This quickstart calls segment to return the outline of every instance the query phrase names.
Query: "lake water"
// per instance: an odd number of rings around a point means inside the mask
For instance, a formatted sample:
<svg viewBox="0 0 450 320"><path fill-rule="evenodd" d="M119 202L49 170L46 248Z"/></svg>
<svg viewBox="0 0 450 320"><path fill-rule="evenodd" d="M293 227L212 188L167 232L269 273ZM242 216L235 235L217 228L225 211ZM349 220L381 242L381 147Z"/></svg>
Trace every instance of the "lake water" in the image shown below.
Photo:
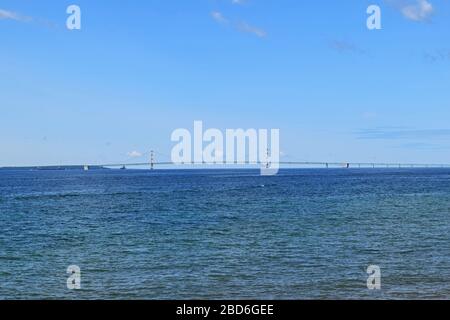
<svg viewBox="0 0 450 320"><path fill-rule="evenodd" d="M258 170L226 170L146 171L131 170L71 171L0 171L0 299L309 299L316 298L333 299L358 298L369 299L402 298L450 299L450 170L442 169L283 169L277 177L261 177ZM81 290L67 290L67 268L70 264L81 267ZM381 290L367 290L368 265L378 265L381 269Z"/></svg>

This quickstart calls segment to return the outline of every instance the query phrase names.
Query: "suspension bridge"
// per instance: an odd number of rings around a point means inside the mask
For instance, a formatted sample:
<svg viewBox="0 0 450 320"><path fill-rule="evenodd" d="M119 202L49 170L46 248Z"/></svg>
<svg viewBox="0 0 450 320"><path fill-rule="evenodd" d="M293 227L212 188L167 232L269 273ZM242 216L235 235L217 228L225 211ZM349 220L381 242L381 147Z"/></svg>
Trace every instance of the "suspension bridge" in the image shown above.
<svg viewBox="0 0 450 320"><path fill-rule="evenodd" d="M156 168L172 166L189 166L256 166L269 168L273 166L293 168L297 167L340 168L450 168L450 164L411 163L399 163L377 162L337 162L315 161L279 161L275 162L269 160L269 150L267 153L267 161L218 161L208 162L204 161L198 162L194 161L175 163L171 161L157 161L155 156L156 152L151 150L150 154L150 158L148 162L132 163L115 163L91 165L84 165L85 170L89 170L89 167L121 168L122 169L137 167L149 167L152 171ZM166 157L169 156L161 154Z"/></svg>
<svg viewBox="0 0 450 320"><path fill-rule="evenodd" d="M269 168L276 166L279 168L302 168L306 167L317 168L395 168L450 168L450 164L415 163L373 162L345 162L309 161L271 161L267 152L267 160L263 161L219 161L209 162L203 161L199 162L193 161L176 163L172 161L158 161L155 156L157 152L151 150L148 162L136 162L134 163L125 161L121 162L76 165L59 165L37 166L15 167L0 167L0 169L7 169L22 168L43 170L47 169L76 168L83 168L86 172L92 168L130 169L128 168L148 168L152 170L159 168L175 167L178 168L183 167L185 168L202 166L207 167L231 167L235 166L244 167L248 166L252 167ZM170 158L169 156L158 153L163 156Z"/></svg>

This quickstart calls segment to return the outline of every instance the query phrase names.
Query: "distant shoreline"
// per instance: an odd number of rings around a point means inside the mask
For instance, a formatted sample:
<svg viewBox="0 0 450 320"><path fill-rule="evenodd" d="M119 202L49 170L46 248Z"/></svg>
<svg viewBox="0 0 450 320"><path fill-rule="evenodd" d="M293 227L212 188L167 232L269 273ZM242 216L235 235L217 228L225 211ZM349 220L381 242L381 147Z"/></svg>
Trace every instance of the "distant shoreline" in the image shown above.
<svg viewBox="0 0 450 320"><path fill-rule="evenodd" d="M126 167L116 167L94 166L89 166L87 170L84 166L74 165L70 166L44 166L40 167L36 166L12 167L0 167L0 172L17 171L81 171L85 172L92 171L161 171L190 171L213 170L217 171L230 170L259 170L259 167L244 167L240 166L220 167L197 166L177 167L169 167L153 169L148 168ZM431 167L385 167L381 166L373 168L371 167L351 167L349 168L336 166L327 168L320 166L301 166L290 167L280 167L280 171L291 170L316 170L333 171L337 170L342 171L356 171L361 170L380 171L390 171L421 170L440 169L442 170L450 168L446 167L437 167L439 166Z"/></svg>
<svg viewBox="0 0 450 320"><path fill-rule="evenodd" d="M0 167L0 171L57 171L78 170L84 170L84 166L74 165L70 166L35 166L13 167ZM89 170L109 170L111 169L101 166L89 166Z"/></svg>

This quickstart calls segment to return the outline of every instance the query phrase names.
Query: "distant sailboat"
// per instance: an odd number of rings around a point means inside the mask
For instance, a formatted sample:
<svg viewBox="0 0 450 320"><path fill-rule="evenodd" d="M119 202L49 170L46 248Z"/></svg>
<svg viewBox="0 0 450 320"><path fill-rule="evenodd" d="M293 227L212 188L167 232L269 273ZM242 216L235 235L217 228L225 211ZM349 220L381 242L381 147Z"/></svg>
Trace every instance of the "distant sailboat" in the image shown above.
<svg viewBox="0 0 450 320"><path fill-rule="evenodd" d="M126 170L126 168L127 167L123 166L119 169L124 170Z"/></svg>
<svg viewBox="0 0 450 320"><path fill-rule="evenodd" d="M89 171L89 166L85 165L84 167L84 171Z"/></svg>

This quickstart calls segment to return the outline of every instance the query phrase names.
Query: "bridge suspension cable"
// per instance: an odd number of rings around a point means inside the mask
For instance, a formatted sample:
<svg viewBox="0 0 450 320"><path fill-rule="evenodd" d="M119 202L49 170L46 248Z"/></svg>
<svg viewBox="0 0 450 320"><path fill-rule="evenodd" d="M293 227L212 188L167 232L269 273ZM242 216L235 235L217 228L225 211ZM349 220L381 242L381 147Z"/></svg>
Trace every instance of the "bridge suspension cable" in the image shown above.
<svg viewBox="0 0 450 320"><path fill-rule="evenodd" d="M172 166L176 167L183 166L231 166L235 165L244 166L259 166L269 168L275 165L279 166L298 167L319 167L328 168L332 167L347 168L450 168L450 164L437 164L415 163L361 162L338 162L316 161L272 161L270 158L270 153L268 149L265 161L218 161L212 162L200 161L192 161L177 163L170 161L157 161L156 156L157 154L170 159L170 156L151 150L149 156L149 162L139 162L133 163L121 162L98 164L70 165L27 166L26 168L34 168L39 169L69 167L79 167L88 170L93 167L118 168L126 169L128 167L150 167L151 171L158 167L163 167ZM6 167L9 168L18 168L16 167Z"/></svg>

